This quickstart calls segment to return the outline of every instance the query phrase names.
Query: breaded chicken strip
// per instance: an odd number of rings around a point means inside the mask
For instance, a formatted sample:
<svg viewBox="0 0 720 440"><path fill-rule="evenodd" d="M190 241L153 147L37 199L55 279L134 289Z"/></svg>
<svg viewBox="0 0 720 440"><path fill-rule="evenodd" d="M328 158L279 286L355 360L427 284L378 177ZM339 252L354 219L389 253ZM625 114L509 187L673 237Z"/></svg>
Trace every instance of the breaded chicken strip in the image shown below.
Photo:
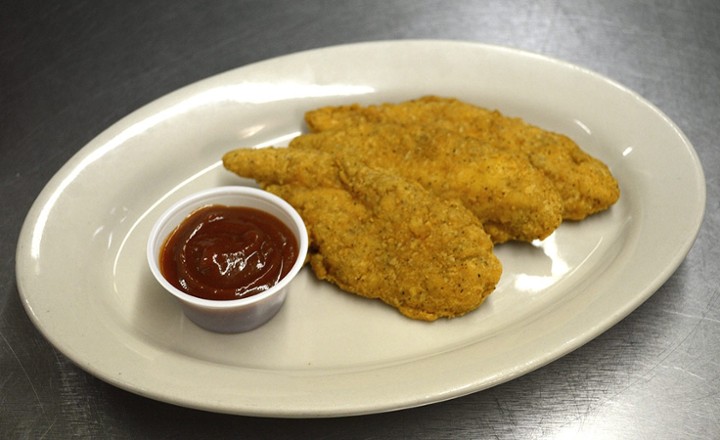
<svg viewBox="0 0 720 440"><path fill-rule="evenodd" d="M532 166L525 156L491 147L474 138L467 137L441 128L381 124L360 124L340 130L333 130L299 136L290 142L290 149L309 149L328 152L377 168L384 168L407 179L420 183L423 187L444 199L460 199L479 219L496 244L511 240L529 241L547 238L562 222L562 203L559 193L545 175Z"/></svg>
<svg viewBox="0 0 720 440"><path fill-rule="evenodd" d="M394 307L407 317L429 321L460 316L477 308L494 289L501 275L501 264L493 253L493 244L476 217L459 202L438 199L419 185L383 170L375 169L318 151L281 148L237 149L225 155L223 161L226 168L243 177L254 178L267 190L285 199L299 211L309 231L311 246L309 260L317 278L334 283L344 290L369 298L377 298Z"/></svg>
<svg viewBox="0 0 720 440"><path fill-rule="evenodd" d="M501 150L522 153L555 184L563 200L563 218L569 220L580 220L589 215L606 209L616 202L620 195L619 186L606 165L583 151L570 139L563 135L543 130L520 119L503 116L500 112L487 110L458 100L430 96L397 104L387 104L364 107L357 105L322 108L307 112L305 118L308 125L314 132L342 129L360 124L390 122L405 125L415 125L441 127L480 139Z"/></svg>

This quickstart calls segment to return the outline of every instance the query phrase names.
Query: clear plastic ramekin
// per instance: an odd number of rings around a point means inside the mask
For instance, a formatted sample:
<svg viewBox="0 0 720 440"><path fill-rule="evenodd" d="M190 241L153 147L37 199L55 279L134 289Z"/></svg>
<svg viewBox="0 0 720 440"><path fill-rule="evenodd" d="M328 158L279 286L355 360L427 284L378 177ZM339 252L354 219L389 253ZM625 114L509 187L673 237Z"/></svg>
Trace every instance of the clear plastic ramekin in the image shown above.
<svg viewBox="0 0 720 440"><path fill-rule="evenodd" d="M197 325L210 331L222 333L237 333L252 330L269 321L281 308L288 293L288 288L304 264L308 247L308 236L306 228L300 216L294 208L282 199L268 192L255 188L239 186L227 186L206 190L187 197L177 202L160 216L152 228L147 245L147 257L150 269L158 282L179 301L186 316ZM297 259L286 276L268 290L248 297L235 300L213 300L200 298L189 294L175 287L162 275L159 265L161 251L166 239L185 218L196 210L209 205L242 206L257 209L273 215L285 224L296 237L298 245L298 254Z"/></svg>

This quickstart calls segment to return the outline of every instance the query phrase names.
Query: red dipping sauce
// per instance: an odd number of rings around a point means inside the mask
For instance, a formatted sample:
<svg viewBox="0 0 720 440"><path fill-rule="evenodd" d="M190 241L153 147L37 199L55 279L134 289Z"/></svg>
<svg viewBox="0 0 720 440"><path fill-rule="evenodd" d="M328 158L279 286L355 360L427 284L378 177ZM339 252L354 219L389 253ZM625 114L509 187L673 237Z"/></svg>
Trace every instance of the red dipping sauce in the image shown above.
<svg viewBox="0 0 720 440"><path fill-rule="evenodd" d="M276 284L290 271L298 256L298 245L296 237L284 223L270 214L253 208L212 205L197 210L190 214L167 238L160 253L160 269L164 277L175 287L193 296L214 300L232 300L248 297L267 290Z"/></svg>

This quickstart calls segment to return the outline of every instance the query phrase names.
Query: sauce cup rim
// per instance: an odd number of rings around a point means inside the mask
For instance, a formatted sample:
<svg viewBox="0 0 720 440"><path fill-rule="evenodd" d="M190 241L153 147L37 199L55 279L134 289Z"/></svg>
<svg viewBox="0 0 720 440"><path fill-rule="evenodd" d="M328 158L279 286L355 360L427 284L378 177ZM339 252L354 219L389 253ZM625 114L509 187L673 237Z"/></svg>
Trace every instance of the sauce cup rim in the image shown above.
<svg viewBox="0 0 720 440"><path fill-rule="evenodd" d="M180 199L163 212L154 223L150 233L146 249L148 263L155 278L165 289L181 301L206 308L221 309L228 309L247 306L257 303L282 291L295 277L304 266L308 248L308 235L306 227L298 212L287 202L278 196L261 189L243 186L221 186L199 191ZM164 229L172 216L188 207L193 207L186 215L193 211L202 207L221 203L214 203L210 198L221 195L238 195L258 198L277 206L290 217L299 233L296 237L298 244L298 255L290 271L277 283L265 291L243 298L228 300L216 300L197 297L181 290L172 285L162 274L159 267L159 251L167 237L159 237L160 231ZM243 204L222 203L231 206L246 206ZM208 204L197 204L207 199ZM171 231L179 225L173 224ZM290 229L295 233L294 227ZM266 212L261 208L255 208Z"/></svg>

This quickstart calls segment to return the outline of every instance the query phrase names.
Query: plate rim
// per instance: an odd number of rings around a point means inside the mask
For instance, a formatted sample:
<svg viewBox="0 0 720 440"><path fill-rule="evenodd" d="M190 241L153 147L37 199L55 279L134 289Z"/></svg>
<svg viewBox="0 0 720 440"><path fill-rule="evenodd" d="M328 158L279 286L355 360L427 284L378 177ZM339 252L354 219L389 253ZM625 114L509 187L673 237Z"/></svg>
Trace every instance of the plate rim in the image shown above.
<svg viewBox="0 0 720 440"><path fill-rule="evenodd" d="M35 326L51 344L82 369L115 386L151 398L174 404L200 409L237 414L277 417L328 417L367 414L409 408L450 399L485 389L515 378L498 378L481 389L471 384L428 397L405 398L383 405L376 402L365 405L320 411L310 411L288 408L273 410L265 408L237 408L218 402L214 405L207 402L198 402L192 398L185 400L168 400L150 390L133 387L116 377L97 371L82 361L76 353L67 353L57 335L53 335L33 308L26 291L26 266L29 262L26 254L30 235L37 225L38 212L57 191L75 165L97 149L89 148L112 129L121 126L132 118L136 118L191 90L245 70L291 57L302 57L310 53L351 50L363 46L373 47L403 45L427 46L466 45L470 50L497 51L523 57L543 60L563 67L576 69L637 98L666 122L677 133L697 171L695 180L700 191L697 198L701 210L696 214L693 231L685 239L664 269L641 295L637 295L602 326L592 330L589 337L582 341L569 345L545 358L538 359L531 365L527 365L522 375L548 364L587 343L613 326L643 303L672 276L690 251L696 239L704 219L706 199L706 183L700 160L694 148L683 132L660 110L644 98L613 80L586 68L547 56L514 48L467 41L451 40L383 40L379 41L353 43L306 50L248 64L202 79L175 90L146 104L113 123L75 153L48 181L33 203L21 227L16 254L16 280L23 306Z"/></svg>

